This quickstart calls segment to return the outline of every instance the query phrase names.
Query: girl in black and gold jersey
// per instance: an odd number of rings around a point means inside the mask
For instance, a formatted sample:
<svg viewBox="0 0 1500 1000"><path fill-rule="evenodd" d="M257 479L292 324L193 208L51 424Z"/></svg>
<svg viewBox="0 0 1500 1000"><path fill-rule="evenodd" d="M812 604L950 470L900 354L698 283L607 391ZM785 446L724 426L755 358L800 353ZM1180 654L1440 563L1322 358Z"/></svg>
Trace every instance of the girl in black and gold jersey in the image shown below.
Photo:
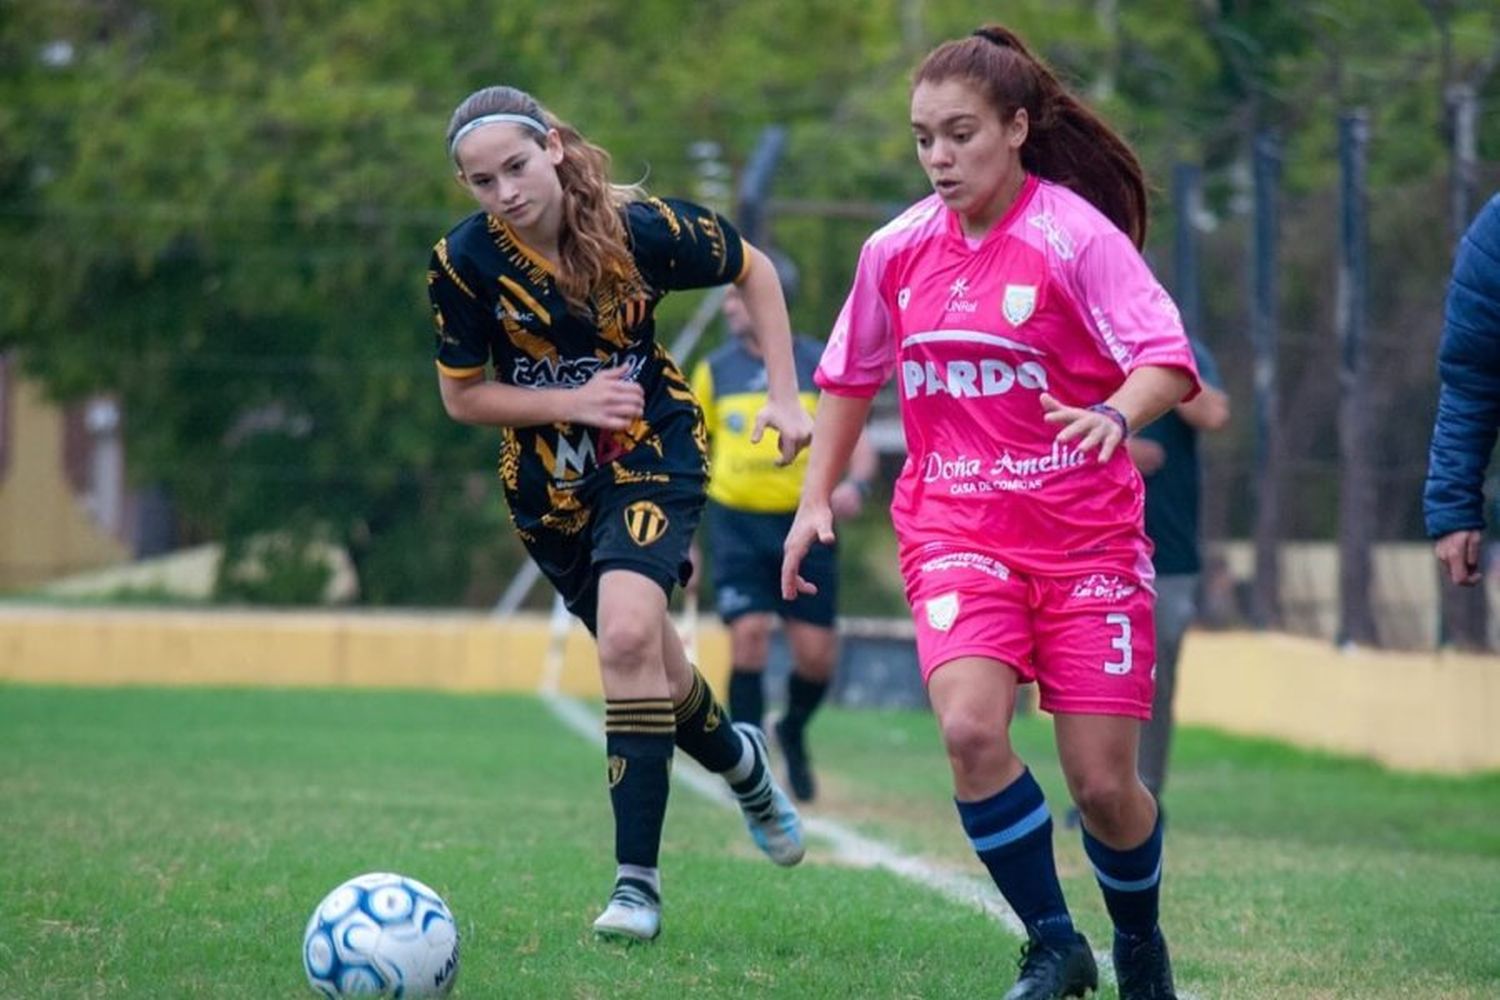
<svg viewBox="0 0 1500 1000"><path fill-rule="evenodd" d="M689 202L656 199L609 182L608 155L525 93L510 87L489 87L468 96L453 113L446 136L459 181L482 207L436 243L427 279L436 324L439 387L446 411L459 422L502 428L500 471L514 526L533 558L596 638L606 704L605 726L618 867L614 892L594 927L600 935L651 940L661 930L658 853L674 744L729 782L758 845L778 864L796 864L803 852L798 814L770 774L758 729L733 727L683 649L667 613L670 591L687 579L689 544L705 499L706 455L703 416L685 378L655 337L653 310L666 291L733 283L742 290L766 359L772 390L755 426L777 432L782 460L790 461L810 437L811 421L799 402L787 314L774 267L719 215Z"/></svg>

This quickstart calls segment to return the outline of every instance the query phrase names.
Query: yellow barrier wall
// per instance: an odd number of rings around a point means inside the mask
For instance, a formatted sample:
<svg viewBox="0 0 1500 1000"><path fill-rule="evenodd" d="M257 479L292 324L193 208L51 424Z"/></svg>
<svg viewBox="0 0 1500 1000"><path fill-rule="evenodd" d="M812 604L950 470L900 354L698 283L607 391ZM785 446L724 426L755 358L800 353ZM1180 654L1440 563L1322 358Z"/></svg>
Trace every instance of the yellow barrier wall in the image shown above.
<svg viewBox="0 0 1500 1000"><path fill-rule="evenodd" d="M1192 632L1185 640L1177 697L1178 720L1248 735L1269 737L1301 746L1367 757L1397 768L1456 773L1500 769L1500 657L1451 653L1341 652L1325 642L1279 634Z"/></svg>
<svg viewBox="0 0 1500 1000"><path fill-rule="evenodd" d="M571 626L559 657L549 651L550 631L546 616L519 616L503 621L481 614L428 614L107 610L103 609L0 608L0 680L87 685L152 684L417 687L456 691L536 691L550 665L557 672L559 690L583 697L600 695L593 643L579 625ZM1340 652L1323 642L1282 635L1192 632L1185 643L1177 703L1179 721L1374 759L1397 768L1456 773L1500 769L1500 657L1451 654ZM698 630L699 658L708 679L722 693L728 670L727 633L715 622L703 621Z"/></svg>
<svg viewBox="0 0 1500 1000"><path fill-rule="evenodd" d="M15 607L0 610L0 680L79 685L162 684L233 686L354 686L417 687L456 691L537 691L549 666L557 671L558 690L580 696L599 696L600 686L592 640L581 626L573 624L562 643L560 659L549 647L553 637L546 615L517 615L503 621L481 614L170 611ZM721 690L727 675L727 633L717 628L700 631L700 654L706 663L724 665L718 676L710 667L704 674Z"/></svg>

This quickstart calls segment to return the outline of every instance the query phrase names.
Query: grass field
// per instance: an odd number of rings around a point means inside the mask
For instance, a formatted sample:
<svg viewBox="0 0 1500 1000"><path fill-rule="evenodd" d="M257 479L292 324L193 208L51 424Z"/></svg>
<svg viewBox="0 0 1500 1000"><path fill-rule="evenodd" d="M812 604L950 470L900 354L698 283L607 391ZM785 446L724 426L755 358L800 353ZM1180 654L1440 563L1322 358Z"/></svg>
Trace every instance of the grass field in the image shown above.
<svg viewBox="0 0 1500 1000"><path fill-rule="evenodd" d="M611 883L610 824L601 750L562 726L538 699L413 693L59 689L6 686L0 698L0 998L308 997L298 958L302 927L315 902L336 883L365 870L401 870L439 889L457 915L464 943L458 998L750 997L933 998L998 997L1012 980L1016 944L993 919L893 875L840 863L815 841L803 866L783 872L756 854L732 812L676 786L664 844L665 933L655 946L628 948L595 944L586 932ZM1393 776L1370 766L1192 730L1181 733L1168 798L1167 926L1182 984L1200 998L1500 998L1500 776L1459 780ZM953 813L942 752L927 714L833 711L819 719L815 742L825 794L816 811L941 865L979 876ZM1059 859L1076 916L1097 947L1108 945L1107 919L1075 834L1058 831ZM1014 733L1060 814L1065 802L1045 720L1021 718Z"/></svg>

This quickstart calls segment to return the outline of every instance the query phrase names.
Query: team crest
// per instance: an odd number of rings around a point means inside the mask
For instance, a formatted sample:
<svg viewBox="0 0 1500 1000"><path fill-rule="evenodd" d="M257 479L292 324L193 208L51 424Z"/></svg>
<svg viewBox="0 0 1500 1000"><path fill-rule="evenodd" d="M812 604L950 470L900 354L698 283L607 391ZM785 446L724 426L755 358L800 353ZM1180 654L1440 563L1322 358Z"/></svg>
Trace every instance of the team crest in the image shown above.
<svg viewBox="0 0 1500 1000"><path fill-rule="evenodd" d="M608 759L608 786L612 789L617 786L624 776L627 768L627 761L623 756L611 755Z"/></svg>
<svg viewBox="0 0 1500 1000"><path fill-rule="evenodd" d="M1012 326L1019 326L1032 316L1036 305L1037 287L1033 285L1019 285L1009 284L1005 287L1002 303L1002 313Z"/></svg>
<svg viewBox="0 0 1500 1000"><path fill-rule="evenodd" d="M929 625L934 629L941 632L949 632L956 620L960 606L957 592L949 592L938 597L930 599L926 603L926 612Z"/></svg>
<svg viewBox="0 0 1500 1000"><path fill-rule="evenodd" d="M624 519L630 538L639 546L647 546L660 539L667 529L669 522L668 518L659 506L649 501L638 501L625 508Z"/></svg>

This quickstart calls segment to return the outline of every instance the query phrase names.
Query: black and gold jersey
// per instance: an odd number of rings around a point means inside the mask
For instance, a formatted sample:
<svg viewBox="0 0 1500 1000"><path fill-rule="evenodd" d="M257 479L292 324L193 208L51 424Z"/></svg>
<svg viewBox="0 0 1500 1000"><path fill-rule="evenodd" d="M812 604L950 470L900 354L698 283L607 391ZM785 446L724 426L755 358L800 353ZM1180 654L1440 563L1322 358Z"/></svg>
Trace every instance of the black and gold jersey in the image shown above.
<svg viewBox="0 0 1500 1000"><path fill-rule="evenodd" d="M592 317L571 313L553 278L552 264L521 242L507 224L479 211L459 224L434 246L427 283L436 326L436 359L441 372L458 377L489 372L499 382L535 389L583 386L599 369L624 366L645 391L645 412L629 430L614 433L568 423L503 429L500 474L518 530L541 526L566 533L580 529L588 514L581 495L605 482L636 483L658 477L705 476L706 440L700 411L685 377L655 338L654 307L668 291L724 284L739 278L748 264L742 240L731 224L713 211L688 202L654 198L630 203L623 209L632 256L632 272L591 299Z"/></svg>

